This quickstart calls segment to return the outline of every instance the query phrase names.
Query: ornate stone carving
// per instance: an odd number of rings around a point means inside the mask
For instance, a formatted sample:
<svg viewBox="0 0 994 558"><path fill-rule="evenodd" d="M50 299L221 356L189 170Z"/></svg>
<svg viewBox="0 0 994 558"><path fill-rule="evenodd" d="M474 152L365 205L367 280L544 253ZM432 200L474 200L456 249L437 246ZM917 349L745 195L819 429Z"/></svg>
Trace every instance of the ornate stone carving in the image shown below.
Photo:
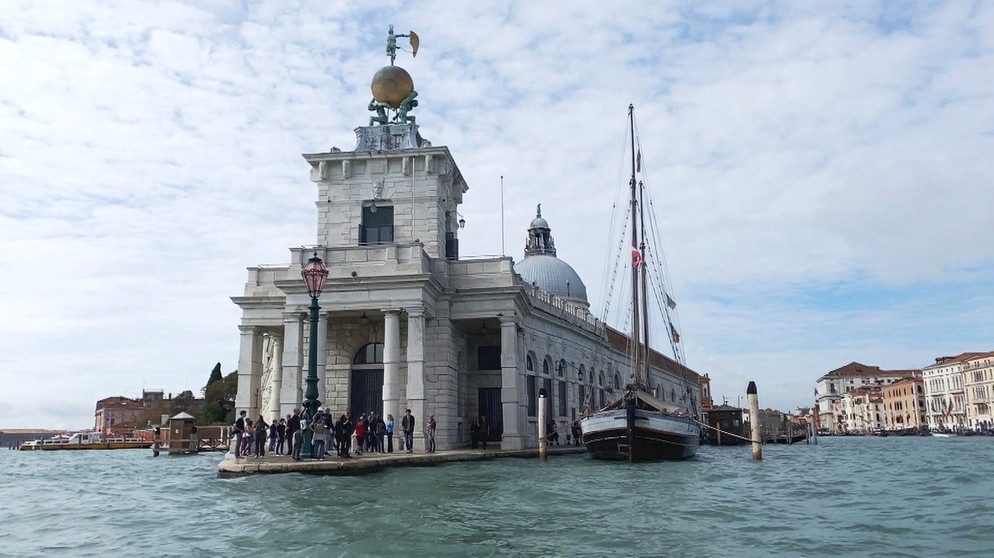
<svg viewBox="0 0 994 558"><path fill-rule="evenodd" d="M430 146L432 144L420 136L417 125L410 123L401 123L399 124L388 124L384 125L359 127L355 129L357 140L355 151L385 151L399 149L411 149Z"/></svg>

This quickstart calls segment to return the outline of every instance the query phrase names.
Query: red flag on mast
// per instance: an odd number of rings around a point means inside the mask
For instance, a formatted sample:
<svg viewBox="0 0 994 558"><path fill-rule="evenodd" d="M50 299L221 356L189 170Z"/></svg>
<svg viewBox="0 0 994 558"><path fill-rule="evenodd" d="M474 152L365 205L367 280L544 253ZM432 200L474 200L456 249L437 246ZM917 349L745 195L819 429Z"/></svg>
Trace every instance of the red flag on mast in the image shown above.
<svg viewBox="0 0 994 558"><path fill-rule="evenodd" d="M676 305L676 303L667 293L666 296L666 302L667 306L671 309L675 309Z"/></svg>
<svg viewBox="0 0 994 558"><path fill-rule="evenodd" d="M632 267L635 268L639 267L643 261L641 253L637 248L633 246L632 249Z"/></svg>

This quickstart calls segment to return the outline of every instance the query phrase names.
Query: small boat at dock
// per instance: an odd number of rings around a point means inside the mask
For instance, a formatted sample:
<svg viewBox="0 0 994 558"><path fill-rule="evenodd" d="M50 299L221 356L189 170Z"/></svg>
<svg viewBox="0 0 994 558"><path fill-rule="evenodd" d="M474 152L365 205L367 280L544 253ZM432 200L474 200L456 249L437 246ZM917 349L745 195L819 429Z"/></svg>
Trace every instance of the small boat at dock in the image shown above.
<svg viewBox="0 0 994 558"><path fill-rule="evenodd" d="M24 451L84 450L129 449L145 449L151 447L152 441L139 438L123 437L103 437L99 432L78 432L70 435L59 435L46 439L42 439L25 442L20 445L19 450Z"/></svg>

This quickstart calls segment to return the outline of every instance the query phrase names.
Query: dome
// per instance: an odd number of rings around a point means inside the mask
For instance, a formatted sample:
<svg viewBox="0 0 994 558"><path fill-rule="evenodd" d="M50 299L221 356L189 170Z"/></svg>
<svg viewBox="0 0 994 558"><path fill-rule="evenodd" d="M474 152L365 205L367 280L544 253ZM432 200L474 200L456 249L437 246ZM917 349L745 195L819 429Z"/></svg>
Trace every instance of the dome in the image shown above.
<svg viewBox="0 0 994 558"><path fill-rule="evenodd" d="M548 229L550 228L548 223L545 219L539 216L532 220L530 224L530 228L537 228Z"/></svg>
<svg viewBox="0 0 994 558"><path fill-rule="evenodd" d="M566 299L580 303L584 306L589 306L585 285L576 272L569 264L553 255L530 255L515 264L514 269L527 283L534 284L543 290Z"/></svg>

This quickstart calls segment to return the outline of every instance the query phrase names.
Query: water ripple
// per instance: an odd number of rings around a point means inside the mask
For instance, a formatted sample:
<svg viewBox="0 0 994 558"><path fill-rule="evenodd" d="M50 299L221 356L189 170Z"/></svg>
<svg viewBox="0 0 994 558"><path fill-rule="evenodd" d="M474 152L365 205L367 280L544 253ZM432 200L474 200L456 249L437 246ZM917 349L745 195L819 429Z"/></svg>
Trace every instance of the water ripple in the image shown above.
<svg viewBox="0 0 994 558"><path fill-rule="evenodd" d="M994 492L994 464L989 458L994 438L969 439L891 438L823 438L818 446L764 446L764 461L753 462L749 448L702 448L698 459L676 463L626 464L595 462L584 456L555 457L547 461L516 459L390 470L357 477L327 477L293 474L217 480L217 455L152 458L146 450L103 452L0 452L0 554L19 556L97 556L147 553L158 556L484 556L986 556L994 544L989 496Z"/></svg>

